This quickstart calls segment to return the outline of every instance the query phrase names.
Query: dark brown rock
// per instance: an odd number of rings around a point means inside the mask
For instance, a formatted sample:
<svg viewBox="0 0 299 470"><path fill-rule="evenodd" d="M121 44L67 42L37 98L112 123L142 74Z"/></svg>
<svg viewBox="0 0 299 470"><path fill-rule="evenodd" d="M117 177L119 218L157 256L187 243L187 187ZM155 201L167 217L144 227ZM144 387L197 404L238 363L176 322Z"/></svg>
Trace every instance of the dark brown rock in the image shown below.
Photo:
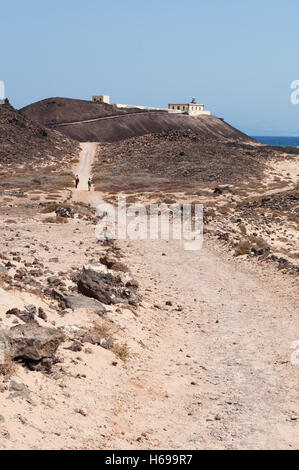
<svg viewBox="0 0 299 470"><path fill-rule="evenodd" d="M19 325L11 328L10 330L0 330L0 339L6 346L9 350L13 358L16 359L39 361L45 358L49 358L54 357L59 345L64 341L65 337L63 333L58 329L54 329L41 327L33 323L31 324Z"/></svg>

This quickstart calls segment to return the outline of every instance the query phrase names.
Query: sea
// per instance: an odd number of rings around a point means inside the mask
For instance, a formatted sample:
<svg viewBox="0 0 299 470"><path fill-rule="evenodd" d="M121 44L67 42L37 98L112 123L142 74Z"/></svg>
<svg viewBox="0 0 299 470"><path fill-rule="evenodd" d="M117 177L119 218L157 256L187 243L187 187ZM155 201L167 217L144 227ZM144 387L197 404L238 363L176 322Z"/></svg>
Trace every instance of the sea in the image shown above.
<svg viewBox="0 0 299 470"><path fill-rule="evenodd" d="M298 147L299 149L299 135L298 137L290 136L291 137L283 136L252 136L254 139L264 144L271 146L283 146Z"/></svg>

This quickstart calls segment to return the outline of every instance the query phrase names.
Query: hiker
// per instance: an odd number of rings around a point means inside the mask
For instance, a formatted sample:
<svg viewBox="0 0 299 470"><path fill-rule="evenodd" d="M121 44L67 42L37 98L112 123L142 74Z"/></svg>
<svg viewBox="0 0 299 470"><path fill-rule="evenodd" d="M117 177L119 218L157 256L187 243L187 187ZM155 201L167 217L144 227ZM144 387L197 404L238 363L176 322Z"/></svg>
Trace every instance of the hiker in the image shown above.
<svg viewBox="0 0 299 470"><path fill-rule="evenodd" d="M88 191L91 191L92 181L91 176L88 180Z"/></svg>
<svg viewBox="0 0 299 470"><path fill-rule="evenodd" d="M77 174L75 180L75 186L77 190L79 183L80 179L79 181L79 177Z"/></svg>

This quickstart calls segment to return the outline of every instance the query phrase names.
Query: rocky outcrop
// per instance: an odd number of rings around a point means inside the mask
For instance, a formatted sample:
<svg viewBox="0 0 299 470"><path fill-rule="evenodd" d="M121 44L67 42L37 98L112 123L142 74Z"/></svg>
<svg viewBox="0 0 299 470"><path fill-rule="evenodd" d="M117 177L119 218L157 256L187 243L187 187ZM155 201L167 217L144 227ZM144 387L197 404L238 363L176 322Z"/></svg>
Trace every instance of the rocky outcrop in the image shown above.
<svg viewBox="0 0 299 470"><path fill-rule="evenodd" d="M65 309L69 308L74 311L75 310L83 308L88 309L93 311L99 315L103 315L106 311L105 307L97 300L93 298L89 298L82 296L68 296L63 293L57 289L53 289L51 292L51 296L60 303L61 308Z"/></svg>
<svg viewBox="0 0 299 470"><path fill-rule="evenodd" d="M13 315L17 317L23 321L25 323L34 323L38 324L35 318L37 311L36 307L33 305L28 305L30 306L25 306L25 310L21 310L17 308L9 309L6 313L7 316L11 316Z"/></svg>
<svg viewBox="0 0 299 470"><path fill-rule="evenodd" d="M98 301L94 299L81 296L67 296L63 298L67 309L68 308L69 308L73 310L84 308L89 309L93 311L99 315L103 315L106 311L105 307Z"/></svg>
<svg viewBox="0 0 299 470"><path fill-rule="evenodd" d="M114 286L118 286L119 287L123 285L120 277L114 277L110 274L105 274L88 269L83 272L79 279L78 284L78 290L84 295L95 299L105 304L109 304L113 303L112 298L116 296L117 292Z"/></svg>
<svg viewBox="0 0 299 470"><path fill-rule="evenodd" d="M123 263L118 260L105 255L106 256L101 257L100 259L100 263L104 265L109 269L110 269L114 271L125 272L129 272L129 270L127 266Z"/></svg>
<svg viewBox="0 0 299 470"><path fill-rule="evenodd" d="M97 300L107 305L125 302L127 302L132 305L137 305L138 300L136 294L137 286L135 285L124 284L120 276L109 273L98 272L90 269L88 269L81 274L78 281L78 288L79 292L86 296Z"/></svg>
<svg viewBox="0 0 299 470"><path fill-rule="evenodd" d="M26 361L39 361L46 358L52 358L54 357L59 346L65 339L64 333L57 329L54 329L41 327L34 323L29 324L14 326L9 330L0 330L0 342L4 343L6 347L9 351L13 359L20 359Z"/></svg>
<svg viewBox="0 0 299 470"><path fill-rule="evenodd" d="M73 208L69 207L61 207L56 210L56 214L58 217L67 218L74 218L74 216L75 212Z"/></svg>

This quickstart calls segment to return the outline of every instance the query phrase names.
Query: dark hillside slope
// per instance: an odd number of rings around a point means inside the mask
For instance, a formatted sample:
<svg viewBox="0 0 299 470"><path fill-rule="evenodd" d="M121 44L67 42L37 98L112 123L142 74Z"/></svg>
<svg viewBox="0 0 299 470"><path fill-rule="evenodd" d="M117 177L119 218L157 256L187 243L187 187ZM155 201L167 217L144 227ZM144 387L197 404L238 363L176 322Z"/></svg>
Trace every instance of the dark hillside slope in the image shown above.
<svg viewBox="0 0 299 470"><path fill-rule="evenodd" d="M8 104L0 105L0 164L18 164L26 162L33 163L41 163L48 158L63 158L67 153L71 154L75 151L77 144L73 141L60 133L54 130L46 128L30 120L18 111Z"/></svg>
<svg viewBox="0 0 299 470"><path fill-rule="evenodd" d="M64 123L70 123L76 121L80 121L115 115L121 115L126 114L129 112L139 112L141 111L135 108L125 109L119 109L115 106L104 103L98 103L90 101L65 98L50 98L31 104L19 110L28 118L46 126Z"/></svg>
<svg viewBox="0 0 299 470"><path fill-rule="evenodd" d="M61 98L55 98L35 103L22 109L21 112L31 119L54 128L68 136L81 142L88 141L113 142L132 137L155 133L166 132L173 130L185 130L189 129L203 136L222 140L231 139L248 141L252 139L220 119L213 116L204 115L196 117L192 117L187 115L171 114L161 111L143 111L135 108L119 109L113 105ZM81 122L95 119L93 122Z"/></svg>
<svg viewBox="0 0 299 470"><path fill-rule="evenodd" d="M42 188L46 190L52 190L62 189L72 184L72 167L77 160L79 153L79 147L77 142L72 140L66 136L55 130L43 127L27 118L8 104L0 105L0 195L3 190L17 189L23 191L33 190Z"/></svg>
<svg viewBox="0 0 299 470"><path fill-rule="evenodd" d="M186 115L175 115L164 113L141 113L137 115L125 115L120 117L103 119L97 121L57 127L55 128L72 138L83 142L87 141L114 142L133 137L162 132L167 132L173 130L191 130L206 137L213 137L216 139L252 140L249 137L230 126L222 120L212 116L203 116L193 117Z"/></svg>

